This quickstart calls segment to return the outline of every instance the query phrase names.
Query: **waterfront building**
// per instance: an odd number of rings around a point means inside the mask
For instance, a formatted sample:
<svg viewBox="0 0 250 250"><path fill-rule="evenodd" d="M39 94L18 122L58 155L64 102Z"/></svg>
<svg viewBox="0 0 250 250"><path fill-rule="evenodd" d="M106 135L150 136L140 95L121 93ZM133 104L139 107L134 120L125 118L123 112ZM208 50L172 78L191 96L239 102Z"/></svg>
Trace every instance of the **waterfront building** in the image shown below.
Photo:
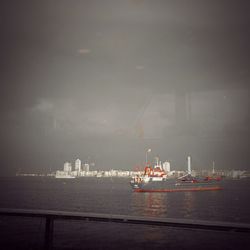
<svg viewBox="0 0 250 250"><path fill-rule="evenodd" d="M71 171L70 175L71 174L73 176L77 177L79 173L79 172L75 170L76 171Z"/></svg>
<svg viewBox="0 0 250 250"><path fill-rule="evenodd" d="M78 158L75 162L75 171L80 172L81 170L81 160L79 159Z"/></svg>
<svg viewBox="0 0 250 250"><path fill-rule="evenodd" d="M83 167L83 171L88 172L89 172L90 168L88 163L85 163Z"/></svg>
<svg viewBox="0 0 250 250"><path fill-rule="evenodd" d="M64 172L71 172L72 170L72 168L71 163L67 162L65 162L64 165Z"/></svg>
<svg viewBox="0 0 250 250"><path fill-rule="evenodd" d="M236 179L240 179L241 177L241 175L242 177L245 171L239 170L232 170L230 173L231 178Z"/></svg>

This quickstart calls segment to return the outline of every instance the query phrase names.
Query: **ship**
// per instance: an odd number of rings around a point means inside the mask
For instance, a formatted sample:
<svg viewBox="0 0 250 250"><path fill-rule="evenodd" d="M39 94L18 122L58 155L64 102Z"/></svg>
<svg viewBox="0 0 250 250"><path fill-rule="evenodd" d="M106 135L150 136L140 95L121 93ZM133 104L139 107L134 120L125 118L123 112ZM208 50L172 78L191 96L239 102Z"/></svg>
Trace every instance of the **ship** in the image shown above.
<svg viewBox="0 0 250 250"><path fill-rule="evenodd" d="M192 176L191 171L191 158L189 155L188 160L188 170L186 174L178 178L173 177L162 167L161 163L157 162L154 167L147 165L144 170L144 173L139 175L134 176L130 182L130 184L134 192L176 192L199 191L205 191L220 190L222 189L221 184L221 177L212 177L208 176L204 177L198 177Z"/></svg>

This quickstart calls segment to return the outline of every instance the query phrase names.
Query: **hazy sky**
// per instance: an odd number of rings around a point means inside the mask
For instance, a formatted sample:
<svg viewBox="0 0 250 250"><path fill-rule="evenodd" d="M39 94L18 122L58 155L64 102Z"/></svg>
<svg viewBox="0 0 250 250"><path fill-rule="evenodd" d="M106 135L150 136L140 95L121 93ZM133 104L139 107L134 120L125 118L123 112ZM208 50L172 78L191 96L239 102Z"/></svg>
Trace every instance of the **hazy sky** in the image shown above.
<svg viewBox="0 0 250 250"><path fill-rule="evenodd" d="M186 169L186 155L192 155L194 168L209 168L214 160L217 168L234 168L243 169L250 168L249 135L250 117L249 113L250 47L250 4L246 1L224 1L110 0L69 1L65 0L41 1L7 1L1 1L0 12L1 44L0 48L1 114L1 174L13 174L19 169L24 172L45 172L62 168L64 161L73 161L78 157L83 161L92 161L96 163L95 169L131 169L145 160L145 153L148 148L152 149L149 158L159 155L163 161L170 160L173 168Z"/></svg>

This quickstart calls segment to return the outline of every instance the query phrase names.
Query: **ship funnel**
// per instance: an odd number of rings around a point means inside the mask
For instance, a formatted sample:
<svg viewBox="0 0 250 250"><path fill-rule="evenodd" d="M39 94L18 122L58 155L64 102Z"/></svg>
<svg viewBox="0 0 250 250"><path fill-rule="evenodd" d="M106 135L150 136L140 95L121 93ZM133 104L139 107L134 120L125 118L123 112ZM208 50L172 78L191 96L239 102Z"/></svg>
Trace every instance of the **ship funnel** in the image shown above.
<svg viewBox="0 0 250 250"><path fill-rule="evenodd" d="M191 156L189 156L187 157L188 161L188 174L192 175L191 174Z"/></svg>

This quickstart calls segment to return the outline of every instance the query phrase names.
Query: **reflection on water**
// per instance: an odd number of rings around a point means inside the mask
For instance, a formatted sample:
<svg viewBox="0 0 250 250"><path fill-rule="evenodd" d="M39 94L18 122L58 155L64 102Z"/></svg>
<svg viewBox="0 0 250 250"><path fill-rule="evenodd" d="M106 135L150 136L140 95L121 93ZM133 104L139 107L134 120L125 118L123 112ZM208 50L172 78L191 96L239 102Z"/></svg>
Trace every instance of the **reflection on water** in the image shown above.
<svg viewBox="0 0 250 250"><path fill-rule="evenodd" d="M190 216L192 213L194 209L195 197L195 196L194 192L184 192L183 195L184 193L183 205L184 211L183 210L184 214L183 212L185 218Z"/></svg>
<svg viewBox="0 0 250 250"><path fill-rule="evenodd" d="M113 180L102 178L85 178L74 180L62 180L47 178L6 178L0 180L0 188L1 192L0 207L35 209L42 209L74 211L100 213L158 217L173 218L181 218L205 220L246 222L250 224L250 202L248 198L250 191L250 180L243 180L239 181L225 180L224 189L216 191L192 192L160 193L136 193L132 192L127 179L119 178Z"/></svg>
<svg viewBox="0 0 250 250"><path fill-rule="evenodd" d="M161 217L176 217L176 211L178 211L180 216L179 217L187 218L191 216L195 209L195 192L183 192L181 193L133 193L132 196L131 205L133 209L133 214L138 216ZM172 215L175 214L175 216Z"/></svg>
<svg viewBox="0 0 250 250"><path fill-rule="evenodd" d="M145 216L156 216L154 217L165 215L167 214L167 203L168 205L167 199L167 195L163 193L133 193L132 196L132 206L136 215Z"/></svg>

